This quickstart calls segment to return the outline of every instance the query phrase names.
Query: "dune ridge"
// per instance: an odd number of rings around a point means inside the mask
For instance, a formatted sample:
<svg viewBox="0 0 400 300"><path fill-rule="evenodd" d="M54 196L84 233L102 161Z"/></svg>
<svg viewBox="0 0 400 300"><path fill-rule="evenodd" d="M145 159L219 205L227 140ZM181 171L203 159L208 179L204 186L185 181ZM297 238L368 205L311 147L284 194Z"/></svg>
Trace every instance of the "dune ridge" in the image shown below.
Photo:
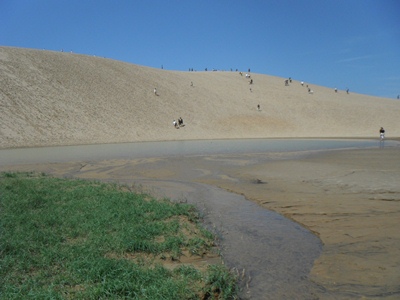
<svg viewBox="0 0 400 300"><path fill-rule="evenodd" d="M252 85L244 73L225 71L192 72L172 71L146 67L98 57L62 52L4 47L0 47L0 148L152 141L168 140L303 137L337 138L342 137L377 137L380 126L385 127L388 137L400 137L398 118L400 114L400 101L342 91L335 93L333 89L306 83L302 86L296 78L287 86L283 83L287 78L251 73ZM183 117L185 126L178 129L173 128L172 120ZM313 90L313 94L308 93L306 84ZM259 103L262 110L256 110ZM157 88L157 95L152 91Z"/></svg>

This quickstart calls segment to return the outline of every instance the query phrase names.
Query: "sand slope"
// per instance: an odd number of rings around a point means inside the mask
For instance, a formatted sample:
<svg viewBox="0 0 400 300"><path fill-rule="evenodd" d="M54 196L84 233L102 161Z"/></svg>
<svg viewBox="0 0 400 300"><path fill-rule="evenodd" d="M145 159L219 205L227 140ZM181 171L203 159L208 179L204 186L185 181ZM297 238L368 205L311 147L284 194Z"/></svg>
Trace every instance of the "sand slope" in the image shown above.
<svg viewBox="0 0 400 300"><path fill-rule="evenodd" d="M149 68L108 59L68 53L5 47L0 47L0 148L98 143L193 139L296 137L375 137L380 126L384 126L388 137L400 137L398 118L400 114L400 101L340 91L336 94L332 89L306 83L303 87L296 79L288 86L283 85L285 78L256 74L250 74L254 82L251 86L248 79L236 72L180 72ZM182 116L186 125L178 130L172 126L172 120ZM315 93L309 94L306 88L308 84ZM156 86L158 97L152 92ZM261 105L261 111L257 111L257 104Z"/></svg>

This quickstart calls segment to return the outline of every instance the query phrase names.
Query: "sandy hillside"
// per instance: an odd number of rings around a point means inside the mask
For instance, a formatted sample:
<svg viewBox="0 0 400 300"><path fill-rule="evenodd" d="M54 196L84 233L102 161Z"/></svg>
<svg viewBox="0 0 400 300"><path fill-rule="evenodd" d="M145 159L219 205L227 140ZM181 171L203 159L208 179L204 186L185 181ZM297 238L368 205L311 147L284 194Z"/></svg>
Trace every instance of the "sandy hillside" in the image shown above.
<svg viewBox="0 0 400 300"><path fill-rule="evenodd" d="M400 137L398 118L400 114L400 101L340 91L336 94L333 89L305 83L303 87L298 80L294 80L289 86L285 86L283 78L251 73L253 84L249 85L249 79L237 72L186 72L170 71L140 66L103 58L60 52L0 47L0 148L36 146L164 140L234 138L303 137L375 137L380 126L386 127L388 137ZM172 125L172 121L181 116L186 126L177 130ZM308 93L306 84L313 90L313 94ZM257 111L257 104L261 104L261 111ZM158 95L152 91L156 86Z"/></svg>

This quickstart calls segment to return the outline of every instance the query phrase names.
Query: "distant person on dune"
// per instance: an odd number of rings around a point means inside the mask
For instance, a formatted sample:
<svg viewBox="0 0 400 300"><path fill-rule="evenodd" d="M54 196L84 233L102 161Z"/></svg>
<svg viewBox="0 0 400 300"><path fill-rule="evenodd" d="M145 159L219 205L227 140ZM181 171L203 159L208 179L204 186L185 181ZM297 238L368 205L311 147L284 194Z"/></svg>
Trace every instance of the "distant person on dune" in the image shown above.
<svg viewBox="0 0 400 300"><path fill-rule="evenodd" d="M383 140L385 136L385 131L383 127L381 127L379 131L380 133L380 139Z"/></svg>
<svg viewBox="0 0 400 300"><path fill-rule="evenodd" d="M157 95L157 90L158 89L154 88L154 93L157 97L158 93Z"/></svg>

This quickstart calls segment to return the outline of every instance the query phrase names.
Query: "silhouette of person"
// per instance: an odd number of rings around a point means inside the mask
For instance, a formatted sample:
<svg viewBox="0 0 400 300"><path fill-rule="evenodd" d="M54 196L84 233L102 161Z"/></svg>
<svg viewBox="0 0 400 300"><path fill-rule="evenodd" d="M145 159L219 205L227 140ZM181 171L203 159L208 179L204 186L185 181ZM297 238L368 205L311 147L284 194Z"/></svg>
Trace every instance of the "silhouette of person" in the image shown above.
<svg viewBox="0 0 400 300"><path fill-rule="evenodd" d="M379 131L380 133L380 138L383 139L384 139L385 133L385 131L383 127L381 127Z"/></svg>

